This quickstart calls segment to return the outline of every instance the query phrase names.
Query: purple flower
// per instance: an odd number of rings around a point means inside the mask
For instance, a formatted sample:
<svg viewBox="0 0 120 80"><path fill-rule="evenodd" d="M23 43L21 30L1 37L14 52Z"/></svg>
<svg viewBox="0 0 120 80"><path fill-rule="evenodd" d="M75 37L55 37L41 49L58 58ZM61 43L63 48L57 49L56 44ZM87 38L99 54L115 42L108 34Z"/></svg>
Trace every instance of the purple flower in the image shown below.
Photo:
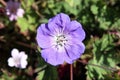
<svg viewBox="0 0 120 80"><path fill-rule="evenodd" d="M9 0L7 3L6 9L6 13L9 17L10 21L17 20L18 17L23 17L24 11L21 7L20 9L20 3L18 2L14 2L11 0Z"/></svg>
<svg viewBox="0 0 120 80"><path fill-rule="evenodd" d="M45 61L53 65L57 65L62 64L65 62L69 63L70 64L71 64L77 59L81 56L82 53L84 53L85 47L83 43L81 42L83 41L85 37L85 33L80 23L75 20L74 21L70 21L70 20L69 16L63 13L61 13L57 15L49 20L47 24L41 24L37 30L37 34L36 38L38 45L42 48L41 53L41 54Z"/></svg>
<svg viewBox="0 0 120 80"><path fill-rule="evenodd" d="M11 52L12 58L11 56L8 60L8 65L11 67L16 66L14 67L21 68L26 68L27 64L27 57L28 57L25 53L24 51L19 52L18 49L14 48Z"/></svg>

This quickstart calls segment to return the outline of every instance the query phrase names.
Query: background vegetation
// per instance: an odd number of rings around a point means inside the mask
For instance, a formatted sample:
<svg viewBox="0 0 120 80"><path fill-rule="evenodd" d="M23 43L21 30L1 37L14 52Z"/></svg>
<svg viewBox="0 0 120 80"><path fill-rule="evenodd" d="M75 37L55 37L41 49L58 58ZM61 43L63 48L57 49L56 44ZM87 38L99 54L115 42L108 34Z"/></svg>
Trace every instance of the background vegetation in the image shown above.
<svg viewBox="0 0 120 80"><path fill-rule="evenodd" d="M0 80L69 80L69 65L65 64L55 67L48 64L41 58L40 53L37 48L37 44L35 39L37 27L42 23L47 23L48 19L56 15L57 14L62 12L68 14L71 18L73 20L75 19L81 23L86 33L86 38L84 41L86 48L85 53L81 56L79 60L74 63L74 80L120 80L120 0L20 0L21 4L21 6L25 11L24 17L20 18L16 21L9 21L9 20L4 11L0 13ZM28 64L26 69L19 69L14 67L12 68L8 66L7 60L11 55L11 51L13 48L17 48L21 51L25 51L28 56ZM0 3L0 8L4 8L5 7L1 4Z"/></svg>

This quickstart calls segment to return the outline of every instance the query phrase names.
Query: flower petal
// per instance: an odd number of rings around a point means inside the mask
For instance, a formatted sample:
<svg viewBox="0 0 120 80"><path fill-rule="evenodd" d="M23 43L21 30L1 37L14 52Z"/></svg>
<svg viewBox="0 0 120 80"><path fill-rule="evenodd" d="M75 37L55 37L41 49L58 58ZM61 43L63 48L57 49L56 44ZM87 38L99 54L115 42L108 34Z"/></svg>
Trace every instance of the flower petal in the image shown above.
<svg viewBox="0 0 120 80"><path fill-rule="evenodd" d="M14 48L11 52L12 57L15 58L19 57L19 53L18 49Z"/></svg>
<svg viewBox="0 0 120 80"><path fill-rule="evenodd" d="M69 34L74 38L76 38L80 40L81 41L83 41L85 38L85 31L84 33L83 29L79 29L81 28L78 29L71 33Z"/></svg>
<svg viewBox="0 0 120 80"><path fill-rule="evenodd" d="M51 33L53 36L61 32L62 30L61 26L56 24L52 22L49 22L48 24L48 28Z"/></svg>
<svg viewBox="0 0 120 80"><path fill-rule="evenodd" d="M85 47L83 43L82 42L77 44L76 45L76 41L74 44L70 45L69 44L65 46L66 51L70 59L71 58L73 60L75 60L79 58L82 53L84 53L85 49Z"/></svg>
<svg viewBox="0 0 120 80"><path fill-rule="evenodd" d="M6 9L6 15L10 15L10 10L8 9Z"/></svg>
<svg viewBox="0 0 120 80"><path fill-rule="evenodd" d="M73 63L72 59L69 58L66 53L65 49L63 47L62 51L56 50L58 49L54 47L53 49L53 47L51 48L45 49L40 52L43 54L41 54L45 61L51 64L52 65L57 66L55 65L64 64L62 63L67 62L71 64L72 63ZM51 51L52 51L52 52L51 53Z"/></svg>
<svg viewBox="0 0 120 80"><path fill-rule="evenodd" d="M20 68L26 68L27 64L28 64L26 60L22 59L21 58L21 63L19 64L21 64Z"/></svg>
<svg viewBox="0 0 120 80"><path fill-rule="evenodd" d="M19 54L20 58L24 60L25 60L29 57L24 53L26 52L21 51Z"/></svg>
<svg viewBox="0 0 120 80"><path fill-rule="evenodd" d="M53 22L62 27L65 27L68 22L69 24L70 20L69 16L63 13L61 13L57 15L49 20L49 22Z"/></svg>
<svg viewBox="0 0 120 80"><path fill-rule="evenodd" d="M78 48L82 50L81 51L80 53L84 53L85 49L85 46L82 41L79 40L79 38L71 38L73 37L69 38L68 43L67 41L67 45L72 46L76 45L80 47Z"/></svg>
<svg viewBox="0 0 120 80"><path fill-rule="evenodd" d="M18 9L20 7L20 3L18 2L13 2L13 4L14 8Z"/></svg>
<svg viewBox="0 0 120 80"><path fill-rule="evenodd" d="M51 46L52 45L51 40L52 42L51 38L51 35L49 31L50 30L47 30L46 26L48 25L44 24L41 24L41 26L37 29L37 33L36 38L38 45L42 48L47 48Z"/></svg>
<svg viewBox="0 0 120 80"><path fill-rule="evenodd" d="M24 11L22 8L20 8L16 11L18 12L16 13L18 17L23 17Z"/></svg>
<svg viewBox="0 0 120 80"><path fill-rule="evenodd" d="M51 48L47 48L49 49L45 49L41 51L42 54L41 55L44 59L44 60L50 64L54 65L55 66L59 64L62 64L63 63L63 59L58 56L59 52L58 54L55 49Z"/></svg>
<svg viewBox="0 0 120 80"><path fill-rule="evenodd" d="M15 3L11 0L9 0L7 3L7 4L6 8L11 10L13 7L12 7L14 4Z"/></svg>
<svg viewBox="0 0 120 80"><path fill-rule="evenodd" d="M8 60L8 65L11 67L15 66L14 59L10 57Z"/></svg>
<svg viewBox="0 0 120 80"><path fill-rule="evenodd" d="M13 14L12 13L9 17L10 21L16 20L17 18L17 16Z"/></svg>
<svg viewBox="0 0 120 80"><path fill-rule="evenodd" d="M70 34L72 38L76 38L80 40L81 41L83 41L85 38L85 33L83 29L82 30L82 25L76 21L72 21L66 26L65 33L69 33L69 36Z"/></svg>

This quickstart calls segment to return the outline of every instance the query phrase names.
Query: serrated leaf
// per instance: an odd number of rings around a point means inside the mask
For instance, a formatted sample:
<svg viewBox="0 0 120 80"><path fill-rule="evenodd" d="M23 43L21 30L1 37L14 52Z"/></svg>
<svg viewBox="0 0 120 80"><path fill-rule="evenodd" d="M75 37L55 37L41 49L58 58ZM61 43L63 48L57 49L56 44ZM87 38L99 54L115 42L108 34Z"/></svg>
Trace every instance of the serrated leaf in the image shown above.
<svg viewBox="0 0 120 80"><path fill-rule="evenodd" d="M110 35L104 35L100 40L96 40L93 46L93 57L94 55L93 59L90 60L88 65L86 66L87 70L87 74L88 78L93 79L95 78L96 79L104 80L104 78L105 80L104 75L107 75L109 72L109 74L117 69L115 69L116 65L116 59L114 55L115 55L115 50L112 49L114 49L113 45L111 48L110 44L111 45L113 41ZM107 50L109 51L106 51Z"/></svg>

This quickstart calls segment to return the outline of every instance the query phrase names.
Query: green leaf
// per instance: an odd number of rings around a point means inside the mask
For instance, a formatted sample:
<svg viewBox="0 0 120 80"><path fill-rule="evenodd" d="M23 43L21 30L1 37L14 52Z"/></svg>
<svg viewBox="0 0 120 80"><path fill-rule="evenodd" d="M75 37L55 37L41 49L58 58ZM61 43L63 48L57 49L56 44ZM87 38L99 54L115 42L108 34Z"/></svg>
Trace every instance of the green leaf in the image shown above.
<svg viewBox="0 0 120 80"><path fill-rule="evenodd" d="M116 60L115 56L114 56L116 52L115 51L114 49L113 51L114 47L115 46L111 46L113 42L113 40L110 35L104 35L100 40L96 40L94 44L93 45L93 57L94 55L93 59L90 60L88 65L86 67L87 71L87 75L88 79L93 80L91 79L95 79L94 78L99 80L103 80L105 79L104 75L110 74L111 72L116 71Z"/></svg>
<svg viewBox="0 0 120 80"><path fill-rule="evenodd" d="M108 29L110 24L112 23L108 21L100 21L100 28L105 29L103 30L107 30Z"/></svg>
<svg viewBox="0 0 120 80"><path fill-rule="evenodd" d="M19 25L21 32L24 32L28 30L28 28L30 25L27 20L26 18L19 18L17 21L18 26Z"/></svg>
<svg viewBox="0 0 120 80"><path fill-rule="evenodd" d="M90 9L91 9L91 10L94 15L98 14L98 7L96 5L92 5Z"/></svg>
<svg viewBox="0 0 120 80"><path fill-rule="evenodd" d="M27 6L31 7L30 6L34 3L34 0L29 0L31 1L27 1Z"/></svg>
<svg viewBox="0 0 120 80"><path fill-rule="evenodd" d="M71 6L73 6L74 2L74 0L64 0Z"/></svg>
<svg viewBox="0 0 120 80"><path fill-rule="evenodd" d="M58 77L57 68L53 66L51 66L50 65L46 68L43 80L58 80Z"/></svg>
<svg viewBox="0 0 120 80"><path fill-rule="evenodd" d="M112 28L114 29L115 28L120 30L120 27L117 26L120 26L120 19L117 19L113 25Z"/></svg>
<svg viewBox="0 0 120 80"><path fill-rule="evenodd" d="M45 71L41 71L40 73L39 71L37 78L35 79L39 80L43 80L44 75Z"/></svg>
<svg viewBox="0 0 120 80"><path fill-rule="evenodd" d="M47 3L48 1L48 6L49 8L53 8L54 6L54 0L48 0Z"/></svg>

